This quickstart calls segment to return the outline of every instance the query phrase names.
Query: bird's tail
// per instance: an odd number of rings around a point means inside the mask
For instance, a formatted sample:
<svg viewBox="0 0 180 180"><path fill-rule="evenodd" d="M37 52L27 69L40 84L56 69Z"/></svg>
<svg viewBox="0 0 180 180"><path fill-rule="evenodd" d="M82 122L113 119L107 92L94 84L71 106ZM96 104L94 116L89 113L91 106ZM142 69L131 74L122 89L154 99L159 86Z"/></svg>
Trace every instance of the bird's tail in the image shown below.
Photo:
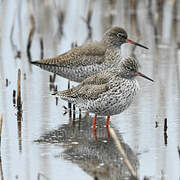
<svg viewBox="0 0 180 180"><path fill-rule="evenodd" d="M52 94L52 95L56 95L56 96L61 98L62 99L71 103L75 103L75 97L74 99L72 95L71 97L71 91L70 93L71 89L69 89L67 90L61 91L57 91L53 93Z"/></svg>
<svg viewBox="0 0 180 180"><path fill-rule="evenodd" d="M31 64L38 66L43 69L48 71L51 72L57 73L59 69L59 68L56 63L56 59L52 59L54 58L50 59L46 59L35 61L31 61Z"/></svg>

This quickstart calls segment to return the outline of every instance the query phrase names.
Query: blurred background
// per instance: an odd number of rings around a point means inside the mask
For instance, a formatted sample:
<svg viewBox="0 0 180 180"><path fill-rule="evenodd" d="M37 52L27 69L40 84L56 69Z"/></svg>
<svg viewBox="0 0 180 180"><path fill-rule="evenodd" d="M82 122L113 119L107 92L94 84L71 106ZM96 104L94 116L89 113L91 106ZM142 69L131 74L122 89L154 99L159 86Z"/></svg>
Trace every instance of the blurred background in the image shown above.
<svg viewBox="0 0 180 180"><path fill-rule="evenodd" d="M49 179L53 180L62 179L96 180L105 179L109 180L132 179L132 175L125 164L121 155L112 138L107 136L104 118L97 118L97 140L94 136L92 129L92 115L87 115L72 107L72 114L66 113L67 103L51 95L54 89L63 90L68 88L68 80L31 65L29 61L53 57L69 50L76 44L81 45L88 42L101 40L104 32L109 28L116 25L125 29L128 33L128 38L147 46L149 50L142 49L128 44L122 46L122 56L133 55L138 59L141 65L141 72L154 79L154 83L138 78L141 89L135 100L128 110L111 118L111 126L114 130L131 164L139 179L180 179L180 113L179 109L180 99L180 0L174 0L86 0L8 0L0 0L0 120L1 148L0 177L5 180L20 179L26 180L43 179ZM71 82L70 86L78 84Z"/></svg>

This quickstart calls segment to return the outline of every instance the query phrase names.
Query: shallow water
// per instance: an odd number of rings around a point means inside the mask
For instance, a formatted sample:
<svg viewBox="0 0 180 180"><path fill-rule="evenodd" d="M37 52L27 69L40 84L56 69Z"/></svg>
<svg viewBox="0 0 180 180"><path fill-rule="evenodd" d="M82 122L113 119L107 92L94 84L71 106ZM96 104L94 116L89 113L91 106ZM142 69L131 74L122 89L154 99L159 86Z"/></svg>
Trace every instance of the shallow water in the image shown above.
<svg viewBox="0 0 180 180"><path fill-rule="evenodd" d="M64 106L68 107L66 102L59 100L57 106L55 97L51 95L49 79L50 73L29 64L26 51L28 37L31 26L29 16L29 9L26 1L18 1L9 0L0 2L0 21L1 25L0 38L0 111L3 115L3 121L1 141L1 179L9 180L14 179L37 179L38 175L45 179L87 179L128 179L132 178L112 138L107 136L107 132L104 126L105 118L98 118L97 139L95 139L92 128L92 114L88 117L83 112L81 121L79 121L79 114L77 109L75 121L70 120L68 113L64 115ZM126 29L130 39L137 41L149 47L149 51L144 49L126 44L122 46L122 56L135 55L141 64L141 71L154 79L154 83L138 77L141 89L135 100L128 110L111 118L111 126L115 131L122 146L139 179L146 177L152 179L180 179L180 157L178 153L178 146L180 146L180 115L179 111L180 97L180 81L179 77L180 65L180 20L180 2L167 0L158 6L154 0L148 10L150 1L140 1L134 7L132 1L101 1L92 4L92 15L91 24L93 41L101 39L103 32L112 25L117 25ZM68 0L56 2L56 6L50 1L32 1L32 8L36 23L36 27L32 42L31 55L33 60L40 59L40 44L39 40L42 36L44 47L44 58L56 56L70 49L73 41L80 45L87 41L88 31L83 18L87 18L89 2ZM18 69L21 69L21 90L22 112L18 112L17 107L13 103L13 90L17 90ZM16 20L13 35L13 40L21 54L21 58L15 58L16 52L12 49L10 38L13 16ZM66 79L57 76L55 82L59 90L67 89L68 83ZM63 30L63 35L59 34L58 27L57 14L59 9L63 10L64 22L60 26ZM167 117L167 132L164 134L164 121ZM111 6L108 2L115 2ZM37 143L33 141L40 139ZM8 82L6 87L6 78ZM15 15L16 6L17 10Z"/></svg>

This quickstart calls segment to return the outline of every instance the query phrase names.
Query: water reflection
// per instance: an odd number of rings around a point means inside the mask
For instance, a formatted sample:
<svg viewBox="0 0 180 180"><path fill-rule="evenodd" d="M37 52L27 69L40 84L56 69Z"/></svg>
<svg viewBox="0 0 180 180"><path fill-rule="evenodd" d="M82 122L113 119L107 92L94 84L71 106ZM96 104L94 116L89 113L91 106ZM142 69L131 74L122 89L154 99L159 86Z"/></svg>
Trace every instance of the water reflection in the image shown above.
<svg viewBox="0 0 180 180"><path fill-rule="evenodd" d="M121 154L118 150L112 138L113 137L108 137L107 132L105 121L105 118L101 117L97 117L97 140L95 140L93 132L92 125L93 117L87 115L80 120L73 121L73 123L65 124L61 125L58 129L51 131L44 135L40 139L36 140L41 143L59 143L63 146L65 150L60 156L69 161L76 164L84 171L91 176L97 179L109 180L109 179L113 180L126 179L131 179L132 177L129 171L124 162ZM136 173L139 166L139 162L137 156L129 146L129 145L124 142L121 134L115 129L114 129L123 148L127 156L129 161Z"/></svg>

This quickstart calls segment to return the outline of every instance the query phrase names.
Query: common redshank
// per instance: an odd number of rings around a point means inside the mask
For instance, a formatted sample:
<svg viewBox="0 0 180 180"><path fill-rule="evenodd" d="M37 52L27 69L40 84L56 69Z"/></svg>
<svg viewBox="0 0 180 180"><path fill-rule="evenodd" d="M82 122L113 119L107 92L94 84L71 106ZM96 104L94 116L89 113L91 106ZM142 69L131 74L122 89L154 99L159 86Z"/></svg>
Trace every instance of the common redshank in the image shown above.
<svg viewBox="0 0 180 180"><path fill-rule="evenodd" d="M127 39L127 32L123 29L119 27L112 27L112 28L105 32L105 33L102 40L98 42L94 42L90 43L77 47L74 48L65 53L53 58L51 58L44 60L45 59L32 62L32 64L36 65L48 71L52 72L61 76L65 78L69 79L73 81L80 82L90 76L97 73L102 71L108 68L117 61L119 61L121 58L120 48L122 44L127 43L133 44L142 47L146 49L148 49L148 48L138 43L131 40Z"/></svg>
<svg viewBox="0 0 180 180"><path fill-rule="evenodd" d="M136 76L140 76L145 78L151 81L154 81L138 71L139 65L136 59L132 57L125 57L127 58L122 58L120 62L115 66L104 71L96 74L88 78L83 81L77 86L67 90L55 93L62 98L62 99L77 105L80 108L85 111L95 113L95 116L93 120L93 128L96 124L96 119L97 115L107 116L106 126L109 126L109 121L111 115L119 114L129 107L133 100L139 88L138 82L135 78Z"/></svg>

